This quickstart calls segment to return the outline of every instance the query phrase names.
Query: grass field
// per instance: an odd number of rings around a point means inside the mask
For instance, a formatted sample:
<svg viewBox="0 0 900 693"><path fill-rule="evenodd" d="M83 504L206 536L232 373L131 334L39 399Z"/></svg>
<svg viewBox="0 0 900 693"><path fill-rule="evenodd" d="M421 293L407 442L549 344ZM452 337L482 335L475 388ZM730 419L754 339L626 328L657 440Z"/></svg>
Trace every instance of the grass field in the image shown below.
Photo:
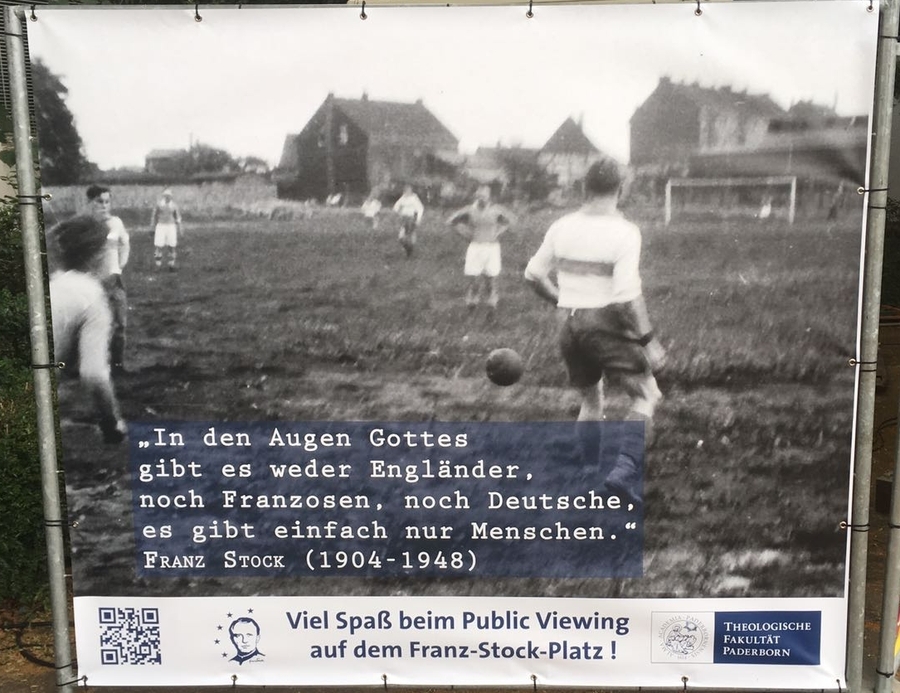
<svg viewBox="0 0 900 693"><path fill-rule="evenodd" d="M657 332L670 354L659 380L665 397L657 413L657 441L647 453L644 578L628 580L438 580L397 582L246 579L242 581L153 580L140 583L139 593L257 594L521 594L640 597L691 596L835 596L843 594L846 534L838 525L846 519L855 375L847 360L855 354L860 226L856 217L837 228L737 222L676 227L644 225L643 288ZM128 420L211 420L551 421L572 419L578 408L557 352L555 310L537 299L521 279L522 269L558 210L532 213L505 241L501 304L495 314L464 307L462 276L464 244L442 225L439 213L425 218L416 257L407 262L389 222L373 233L360 215L339 210L296 221L231 220L189 224L182 238L179 273L154 271L150 235L135 232L126 279L129 295L128 368L118 387ZM61 395L69 511L78 526L71 531L77 593L128 594L135 589L126 448L102 448L73 384L63 381ZM502 345L517 349L528 365L522 381L509 389L492 386L482 373L487 352Z"/></svg>

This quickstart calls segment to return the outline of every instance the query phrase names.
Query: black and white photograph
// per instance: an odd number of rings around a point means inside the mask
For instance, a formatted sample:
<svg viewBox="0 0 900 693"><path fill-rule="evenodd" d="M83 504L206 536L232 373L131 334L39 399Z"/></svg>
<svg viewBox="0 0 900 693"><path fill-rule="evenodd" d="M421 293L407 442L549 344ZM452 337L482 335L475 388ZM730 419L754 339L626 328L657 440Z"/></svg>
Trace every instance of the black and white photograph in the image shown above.
<svg viewBox="0 0 900 693"><path fill-rule="evenodd" d="M844 597L855 394L862 245L877 19L862 2L671 4L540 6L529 19L524 6L416 7L359 7L219 8L181 9L41 8L28 30L40 154L56 360L67 363L59 376L59 410L76 596L176 596L287 595L570 597L625 599ZM604 510L578 522L592 526L614 497L641 528L637 572L604 576L589 572L608 546L584 540L569 559L578 571L517 572L532 550L515 528L497 528L505 566L482 576L367 572L336 579L259 568L233 577L204 571L148 570L138 547L151 530L134 520L141 489L137 462L159 462L163 476L204 463L199 446L187 457L143 450L154 430L241 431L339 431L341 422L407 424L426 453L405 449L405 461L446 454L421 436L531 423L572 429L568 441L547 440L542 472L554 500L520 520L521 525L553 527L562 498L601 497ZM315 494L318 482L299 472L281 486L235 475L227 481L263 517L262 492ZM216 449L216 464L269 469L266 447ZM471 541L467 506L461 502L439 516L462 546ZM357 468L322 485L378 501ZM208 500L206 522L247 521L240 506ZM298 466L314 458L340 475L341 450L295 450ZM615 450L602 434L620 421L639 422L639 435L617 435ZM159 524L189 516L175 502L153 514ZM528 491L517 486L507 507L528 508ZM343 520L341 500L320 522Z"/></svg>

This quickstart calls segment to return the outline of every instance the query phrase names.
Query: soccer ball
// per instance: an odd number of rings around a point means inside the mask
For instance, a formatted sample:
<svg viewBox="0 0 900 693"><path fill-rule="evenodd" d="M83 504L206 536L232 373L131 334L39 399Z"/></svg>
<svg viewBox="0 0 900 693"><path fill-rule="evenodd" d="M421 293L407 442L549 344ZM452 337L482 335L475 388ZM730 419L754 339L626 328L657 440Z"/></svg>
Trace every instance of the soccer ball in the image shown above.
<svg viewBox="0 0 900 693"><path fill-rule="evenodd" d="M508 386L518 382L524 371L524 366L521 358L515 350L508 348L500 348L492 351L489 355L486 362L486 373L488 377L495 385Z"/></svg>

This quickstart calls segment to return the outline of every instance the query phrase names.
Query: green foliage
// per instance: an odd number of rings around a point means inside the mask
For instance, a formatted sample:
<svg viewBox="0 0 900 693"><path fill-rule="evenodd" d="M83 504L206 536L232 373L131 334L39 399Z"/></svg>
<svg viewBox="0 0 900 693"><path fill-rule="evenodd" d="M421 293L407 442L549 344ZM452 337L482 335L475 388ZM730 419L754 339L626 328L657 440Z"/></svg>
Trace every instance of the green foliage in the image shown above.
<svg viewBox="0 0 900 693"><path fill-rule="evenodd" d="M36 120L39 143L41 170L41 180L43 185L65 185L78 183L93 172L94 168L84 155L82 141L76 127L75 120L65 101L68 90L56 74L55 76L41 61L37 60L32 63L32 73Z"/></svg>
<svg viewBox="0 0 900 693"><path fill-rule="evenodd" d="M16 206L4 203L0 208L0 458L2 462L3 480L0 489L0 600L32 601L46 583L46 556L42 520L41 479L37 448L36 415L30 363L30 349L21 236Z"/></svg>
<svg viewBox="0 0 900 693"><path fill-rule="evenodd" d="M181 152L170 161L166 168L166 173L179 180L205 174L226 172L238 170L239 166L236 161L227 151L202 144L195 144L188 150Z"/></svg>
<svg viewBox="0 0 900 693"><path fill-rule="evenodd" d="M515 197L530 201L546 200L551 191L555 186L555 177L546 171L537 159L536 154L528 150L513 148L499 151L498 156L508 177L510 189Z"/></svg>

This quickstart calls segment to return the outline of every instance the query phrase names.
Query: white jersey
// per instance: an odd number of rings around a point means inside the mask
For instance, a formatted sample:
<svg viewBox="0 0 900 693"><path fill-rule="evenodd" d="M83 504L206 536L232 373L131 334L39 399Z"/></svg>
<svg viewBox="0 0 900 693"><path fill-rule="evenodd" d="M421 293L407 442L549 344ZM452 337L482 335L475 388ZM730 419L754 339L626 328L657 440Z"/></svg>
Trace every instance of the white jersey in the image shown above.
<svg viewBox="0 0 900 693"><path fill-rule="evenodd" d="M112 328L112 316L104 289L95 277L79 271L67 271L52 274L49 283L55 355L60 359L69 359L76 357L81 377L94 383L109 378L109 345Z"/></svg>
<svg viewBox="0 0 900 693"><path fill-rule="evenodd" d="M392 210L404 218L410 218L414 219L418 222L420 222L424 213L424 207L419 197L414 193L402 195L395 203Z"/></svg>
<svg viewBox="0 0 900 693"><path fill-rule="evenodd" d="M642 291L639 269L641 242L640 229L619 214L593 214L580 210L561 218L550 227L541 246L529 262L525 272L526 276L547 276L552 270L556 270L559 289L558 306L566 308L598 308L615 303L625 303L638 298Z"/></svg>
<svg viewBox="0 0 900 693"><path fill-rule="evenodd" d="M103 275L107 276L121 273L128 261L130 246L130 239L123 223L119 217L114 216L105 220L107 231L107 239L103 265Z"/></svg>

